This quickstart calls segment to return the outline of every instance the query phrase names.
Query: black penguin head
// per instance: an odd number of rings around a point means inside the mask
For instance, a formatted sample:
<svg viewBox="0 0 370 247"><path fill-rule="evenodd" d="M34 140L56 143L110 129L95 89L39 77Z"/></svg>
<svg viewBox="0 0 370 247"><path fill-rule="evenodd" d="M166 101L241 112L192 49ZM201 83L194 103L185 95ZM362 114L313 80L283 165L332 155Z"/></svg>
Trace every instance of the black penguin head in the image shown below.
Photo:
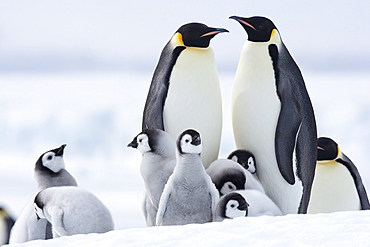
<svg viewBox="0 0 370 247"><path fill-rule="evenodd" d="M229 154L228 159L232 160L238 163L252 174L256 173L256 166L257 168L256 161L254 155L250 152L246 150L244 150L238 149L240 150L236 150Z"/></svg>
<svg viewBox="0 0 370 247"><path fill-rule="evenodd" d="M126 146L138 149L142 153L150 152L155 153L160 155L171 156L175 156L175 151L176 147L175 142L170 135L166 132L162 130L158 129L146 129L135 137L132 142L131 142Z"/></svg>
<svg viewBox="0 0 370 247"><path fill-rule="evenodd" d="M233 19L239 22L248 34L248 40L254 42L266 42L270 40L272 36L273 32L273 30L277 30L277 29L273 22L269 19L265 17L256 16L248 18L245 17L231 16L230 19Z"/></svg>
<svg viewBox="0 0 370 247"><path fill-rule="evenodd" d="M217 177L217 181L213 181L220 194L220 195L224 195L230 192L237 190L243 190L245 189L246 177L245 173L240 170L228 169L223 174L222 173L218 179Z"/></svg>
<svg viewBox="0 0 370 247"><path fill-rule="evenodd" d="M183 132L180 135L177 141L177 147L180 154L184 154L188 153L193 154L200 154L202 150L202 146L200 133L193 129L188 129Z"/></svg>
<svg viewBox="0 0 370 247"><path fill-rule="evenodd" d="M180 34L180 38L184 46L191 47L206 48L210 45L210 40L219 33L225 32L229 31L223 28L218 28L208 27L207 25L200 23L193 22L193 23L184 24L184 25L179 28L176 32L176 34Z"/></svg>
<svg viewBox="0 0 370 247"><path fill-rule="evenodd" d="M152 150L151 146L153 145L150 143L152 138L149 138L149 136L147 133L147 132L151 132L147 130L140 133L136 136L133 139L127 146L127 147L131 147L137 149L142 153L151 152Z"/></svg>
<svg viewBox="0 0 370 247"><path fill-rule="evenodd" d="M227 218L244 217L248 215L248 209L249 205L245 199L242 195L236 192L232 192L227 194L221 198L219 203L220 203L223 210L222 209L221 215L222 217Z"/></svg>
<svg viewBox="0 0 370 247"><path fill-rule="evenodd" d="M326 137L319 137L317 143L317 160L320 161L330 160L334 160L339 156L340 152L340 151L339 147L337 143L331 139Z"/></svg>
<svg viewBox="0 0 370 247"><path fill-rule="evenodd" d="M64 149L66 146L66 144L64 144L58 148L54 149L53 149L42 154L37 161L35 167L35 169L47 169L55 173L59 172L60 170L65 168L64 160L63 159Z"/></svg>

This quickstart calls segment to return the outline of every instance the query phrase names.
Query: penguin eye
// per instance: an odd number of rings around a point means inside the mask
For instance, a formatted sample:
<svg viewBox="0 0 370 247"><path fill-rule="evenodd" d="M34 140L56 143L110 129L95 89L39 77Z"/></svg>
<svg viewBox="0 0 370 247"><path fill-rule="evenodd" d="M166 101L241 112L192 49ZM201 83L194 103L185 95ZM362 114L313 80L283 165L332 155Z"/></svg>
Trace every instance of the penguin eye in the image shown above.
<svg viewBox="0 0 370 247"><path fill-rule="evenodd" d="M232 209L233 208L235 207L235 204L232 204L230 205Z"/></svg>
<svg viewBox="0 0 370 247"><path fill-rule="evenodd" d="M47 158L47 160L52 160L53 156L51 155L50 154Z"/></svg>
<svg viewBox="0 0 370 247"><path fill-rule="evenodd" d="M228 187L231 191L233 188L229 183Z"/></svg>
<svg viewBox="0 0 370 247"><path fill-rule="evenodd" d="M141 137L138 141L140 144L142 142L142 138Z"/></svg>
<svg viewBox="0 0 370 247"><path fill-rule="evenodd" d="M185 139L185 142L188 143L191 141L189 139Z"/></svg>

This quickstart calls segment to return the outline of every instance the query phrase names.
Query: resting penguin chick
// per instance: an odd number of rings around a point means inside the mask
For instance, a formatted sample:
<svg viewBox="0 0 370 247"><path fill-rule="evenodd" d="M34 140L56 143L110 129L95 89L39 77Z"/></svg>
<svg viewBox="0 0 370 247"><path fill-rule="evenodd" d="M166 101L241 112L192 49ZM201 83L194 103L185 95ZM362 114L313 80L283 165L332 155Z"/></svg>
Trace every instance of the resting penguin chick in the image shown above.
<svg viewBox="0 0 370 247"><path fill-rule="evenodd" d="M253 189L259 190L264 193L264 190L261 184L250 172L245 170L242 166L234 161L227 159L219 159L211 163L211 164L206 170L207 174L211 177L213 183L214 183L220 194L220 196L236 190Z"/></svg>
<svg viewBox="0 0 370 247"><path fill-rule="evenodd" d="M235 77L232 95L232 119L235 142L238 149L250 150L258 161L257 175L267 194L279 207L284 214L293 213L306 213L310 197L312 183L314 176L316 160L316 142L317 138L315 117L310 99L300 70L288 51L281 39L280 34L273 22L265 17L256 17L246 18L234 16L229 17L239 22L248 34L247 40L243 47Z"/></svg>
<svg viewBox="0 0 370 247"><path fill-rule="evenodd" d="M146 220L147 226L154 226L159 202L164 187L167 182L170 175L171 175L176 164L176 144L173 138L167 133L158 129L146 129L135 137L132 142L128 144L128 147L136 148L138 150L142 153L142 161L140 167L140 172L145 184L146 190L146 195L144 201L144 213L146 216Z"/></svg>
<svg viewBox="0 0 370 247"><path fill-rule="evenodd" d="M179 137L177 141L177 163L174 170L167 183L161 196L156 221L156 225L180 225L194 223L204 223L212 221L216 206L219 198L217 189L205 171L201 159L202 143L200 135L198 132L192 129L187 129Z"/></svg>
<svg viewBox="0 0 370 247"><path fill-rule="evenodd" d="M110 212L102 202L95 196L91 193L78 187L64 186L59 187L51 187L39 192L35 198L35 208L36 214L39 218L43 218L52 224L53 238L64 236L69 236L77 234L104 233L113 230L114 226Z"/></svg>
<svg viewBox="0 0 370 247"><path fill-rule="evenodd" d="M235 192L231 192L227 194L222 196L219 201L216 208L214 220L219 222L224 220L225 219L232 219L238 217L246 217L248 214L248 207L249 205L245 199L241 194Z"/></svg>
<svg viewBox="0 0 370 247"><path fill-rule="evenodd" d="M308 213L326 213L342 211L369 210L370 207L367 193L358 170L351 160L343 153L337 143L331 139L326 137L318 137L317 152L317 163L315 176L312 188L310 203L308 209Z"/></svg>
<svg viewBox="0 0 370 247"><path fill-rule="evenodd" d="M182 26L178 29L164 48L160 56L159 61L154 72L150 87L148 93L142 119L142 130L154 128L161 129L167 132L175 139L179 136L182 131L189 128L197 129L202 135L204 142L202 157L204 166L207 167L213 161L217 159L219 153L222 125L222 106L220 85L218 77L214 53L212 49L209 45L212 38L218 34L224 32L228 32L226 29L209 27L201 23L189 23Z"/></svg>
<svg viewBox="0 0 370 247"><path fill-rule="evenodd" d="M256 174L257 165L256 162L254 155L250 152L246 150L244 150L238 149L229 154L230 155L226 158L232 160L238 163L244 168L252 174L256 178L258 178Z"/></svg>
<svg viewBox="0 0 370 247"><path fill-rule="evenodd" d="M268 196L261 192L256 190L241 190L237 191L231 192L221 197L219 202L217 206L216 215L215 221L221 221L226 218L230 218L241 217L245 216L252 217L267 215L268 216L282 216L281 210L278 207ZM248 209L245 214L235 205L237 200L240 206L240 202L246 201L248 205Z"/></svg>
<svg viewBox="0 0 370 247"><path fill-rule="evenodd" d="M38 239L47 239L52 238L51 227L46 220L39 220L38 222L34 212L34 198L38 192L46 188L54 186L77 186L77 182L69 172L65 168L65 164L63 158L64 150L67 144L65 144L60 147L43 153L36 162L34 172L34 177L37 183L38 187L36 194L32 196L23 209L20 215L16 221L11 231L10 243L21 243Z"/></svg>
<svg viewBox="0 0 370 247"><path fill-rule="evenodd" d="M8 244L9 242L10 231L15 222L14 220L3 207L0 207L0 245Z"/></svg>

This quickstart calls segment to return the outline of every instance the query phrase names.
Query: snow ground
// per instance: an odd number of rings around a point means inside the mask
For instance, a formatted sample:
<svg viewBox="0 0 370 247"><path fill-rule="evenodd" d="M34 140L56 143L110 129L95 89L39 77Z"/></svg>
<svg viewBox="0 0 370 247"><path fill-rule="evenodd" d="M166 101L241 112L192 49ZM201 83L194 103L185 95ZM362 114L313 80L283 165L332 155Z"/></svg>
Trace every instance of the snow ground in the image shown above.
<svg viewBox="0 0 370 247"><path fill-rule="evenodd" d="M240 219L229 222L177 227L158 227L147 229L141 211L141 203L144 187L139 171L140 155L138 151L126 147L135 135L140 132L141 115L151 77L151 71L140 73L106 73L42 74L33 73L19 74L0 74L0 103L1 107L0 126L0 203L8 209L12 215L17 216L27 201L36 189L33 173L34 163L43 152L59 146L65 142L67 145L64 156L67 170L75 177L81 187L90 191L103 201L112 213L117 231L101 235L74 236L56 240L28 243L21 246L41 246L48 243L52 246L73 246L122 245L141 246L148 244L168 246L182 238L181 246L196 245L216 246L215 243L248 243L262 245L277 245L292 246L297 244L308 245L342 246L347 245L365 246L370 239L369 228L369 212L353 212L324 215L292 215L281 217L266 217L250 219ZM357 165L363 178L366 188L370 188L370 168L367 161L370 144L370 104L369 91L370 73L312 73L304 73L305 81L315 109L319 135L332 137L341 147L343 152ZM220 157L224 157L234 149L230 116L230 99L233 80L233 74L221 73L220 78L224 101L224 129ZM205 233L213 237L204 239Z"/></svg>

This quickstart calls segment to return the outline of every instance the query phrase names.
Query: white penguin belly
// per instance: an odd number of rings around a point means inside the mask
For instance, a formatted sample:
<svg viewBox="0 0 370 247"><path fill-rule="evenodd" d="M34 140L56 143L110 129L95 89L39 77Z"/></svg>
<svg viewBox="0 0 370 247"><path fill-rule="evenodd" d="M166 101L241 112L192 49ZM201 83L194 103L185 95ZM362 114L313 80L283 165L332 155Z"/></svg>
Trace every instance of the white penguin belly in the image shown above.
<svg viewBox="0 0 370 247"><path fill-rule="evenodd" d="M279 207L284 214L293 213L297 214L302 192L302 187L300 183L296 181L295 185L289 185L282 176L278 168L275 153L275 136L276 128L281 107L281 103L278 97L271 57L269 56L267 47L263 47L262 45L246 44L243 49L235 79L233 90L232 105L232 113L234 136L237 148L249 150L255 155L258 165L257 170L257 174L267 194Z"/></svg>
<svg viewBox="0 0 370 247"><path fill-rule="evenodd" d="M171 75L169 90L167 96L164 107L163 117L165 130L175 139L186 129L192 128L198 131L202 135L203 148L202 155L203 165L207 168L211 162L217 159L219 151L222 125L222 107L220 86L213 52L211 48L204 49L186 48L180 55L175 65Z"/></svg>
<svg viewBox="0 0 370 247"><path fill-rule="evenodd" d="M342 211L353 211L361 209L360 202L353 178L347 168L343 165L335 162L323 164L317 164L316 171L312 187L310 203L308 207L308 213L326 213Z"/></svg>

